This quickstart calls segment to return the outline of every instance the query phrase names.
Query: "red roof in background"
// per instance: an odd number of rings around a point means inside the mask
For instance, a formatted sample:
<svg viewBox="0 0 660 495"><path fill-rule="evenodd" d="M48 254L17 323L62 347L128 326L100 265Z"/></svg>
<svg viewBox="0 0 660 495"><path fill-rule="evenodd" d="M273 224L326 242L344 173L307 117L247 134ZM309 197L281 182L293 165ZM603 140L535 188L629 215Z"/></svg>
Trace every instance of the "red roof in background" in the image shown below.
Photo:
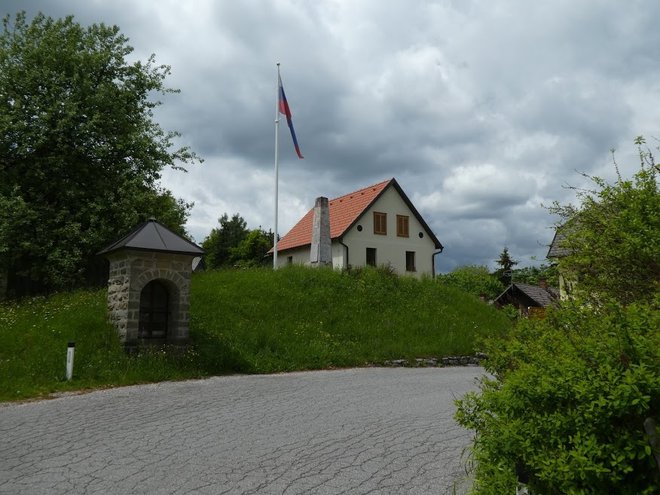
<svg viewBox="0 0 660 495"><path fill-rule="evenodd" d="M330 234L332 239L340 237L345 233L360 216L380 195L395 179L389 179L382 182L359 190L334 199L329 200ZM278 243L278 251L299 247L311 244L313 217L313 207L307 213Z"/></svg>

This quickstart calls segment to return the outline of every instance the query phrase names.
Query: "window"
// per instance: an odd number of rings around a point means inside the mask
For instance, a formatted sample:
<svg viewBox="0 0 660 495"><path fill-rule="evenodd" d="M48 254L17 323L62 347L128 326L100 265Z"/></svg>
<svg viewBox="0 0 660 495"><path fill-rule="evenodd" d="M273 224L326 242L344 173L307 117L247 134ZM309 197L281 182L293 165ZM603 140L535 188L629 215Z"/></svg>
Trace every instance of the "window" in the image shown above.
<svg viewBox="0 0 660 495"><path fill-rule="evenodd" d="M387 214L379 212L374 212L374 234L385 235L387 234Z"/></svg>
<svg viewBox="0 0 660 495"><path fill-rule="evenodd" d="M366 264L370 266L376 266L376 248L366 248Z"/></svg>
<svg viewBox="0 0 660 495"><path fill-rule="evenodd" d="M287 265L292 265L293 263L293 256L288 256L287 259Z"/></svg>
<svg viewBox="0 0 660 495"><path fill-rule="evenodd" d="M414 272L416 271L415 262L415 252L411 251L406 251L406 271L410 272Z"/></svg>
<svg viewBox="0 0 660 495"><path fill-rule="evenodd" d="M409 237L409 217L402 215L396 215L397 223L397 236L402 237Z"/></svg>

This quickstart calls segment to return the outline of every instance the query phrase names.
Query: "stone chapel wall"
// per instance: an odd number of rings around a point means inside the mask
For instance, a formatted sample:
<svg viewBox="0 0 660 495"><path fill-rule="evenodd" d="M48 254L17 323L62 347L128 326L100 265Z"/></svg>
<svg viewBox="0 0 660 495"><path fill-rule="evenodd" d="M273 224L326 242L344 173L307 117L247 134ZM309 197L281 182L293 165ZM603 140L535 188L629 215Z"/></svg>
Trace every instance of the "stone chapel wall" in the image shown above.
<svg viewBox="0 0 660 495"><path fill-rule="evenodd" d="M117 330L121 339L126 345L137 341L140 315L140 297L142 289L153 280L161 280L168 289L170 300L170 315L167 342L184 343L189 337L189 306L190 284L193 257L189 255L155 252L125 250L114 253L108 256L110 260L110 271L108 287L108 299L109 319Z"/></svg>

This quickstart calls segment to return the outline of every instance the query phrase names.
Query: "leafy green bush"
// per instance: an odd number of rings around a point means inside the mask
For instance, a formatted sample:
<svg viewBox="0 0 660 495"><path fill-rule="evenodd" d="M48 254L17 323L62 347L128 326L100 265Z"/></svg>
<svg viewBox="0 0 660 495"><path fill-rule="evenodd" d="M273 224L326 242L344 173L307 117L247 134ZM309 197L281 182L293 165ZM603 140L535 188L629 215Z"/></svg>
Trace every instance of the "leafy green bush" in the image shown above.
<svg viewBox="0 0 660 495"><path fill-rule="evenodd" d="M626 308L610 303L595 309L576 303L551 312L544 321L522 320L507 339L493 339L485 346L489 357L485 367L495 378L482 380L480 393L471 393L459 400L456 418L460 424L477 432L473 449L476 471L474 493L498 495L515 492L517 467L530 474L529 486L534 494L660 494L660 476L643 425L646 418L660 419L660 296L653 303L633 304Z"/></svg>
<svg viewBox="0 0 660 495"><path fill-rule="evenodd" d="M594 184L595 190L578 191L579 206L554 204L550 211L560 216L564 238L559 244L571 254L559 259L559 271L575 283L574 290L597 304L598 298L613 299L625 305L636 301L651 300L660 289L660 193L658 189L658 177L660 173L660 165L655 164L651 154L640 149L641 167L631 180L624 180L619 176L617 181L611 184L600 178L587 176ZM637 144L642 145L644 140L638 137Z"/></svg>
<svg viewBox="0 0 660 495"><path fill-rule="evenodd" d="M491 274L486 266L470 265L458 267L448 274L438 276L439 281L444 285L456 288L476 297L484 295L490 299L494 299L505 289L505 285L500 282L497 277Z"/></svg>
<svg viewBox="0 0 660 495"><path fill-rule="evenodd" d="M578 192L579 206L553 204L551 211L562 217L560 272L573 288L571 299L543 320L521 320L508 339L491 340L485 349L489 356L486 366L495 378L483 380L480 393L471 393L458 402L457 421L476 431L473 453L476 464L475 494L514 493L517 473L527 473L533 494L660 494L660 473L643 425L647 419L660 420L660 323L658 313L660 302L660 198L656 181L660 170L650 152L641 148L645 141L639 137L641 168L629 182L619 177L613 185L597 177L590 177L596 189Z"/></svg>
<svg viewBox="0 0 660 495"><path fill-rule="evenodd" d="M558 270L556 265L549 265L541 263L542 265L519 268L513 270L512 277L513 281L519 283L525 283L533 285L538 285L543 279L552 285L556 285L559 275Z"/></svg>

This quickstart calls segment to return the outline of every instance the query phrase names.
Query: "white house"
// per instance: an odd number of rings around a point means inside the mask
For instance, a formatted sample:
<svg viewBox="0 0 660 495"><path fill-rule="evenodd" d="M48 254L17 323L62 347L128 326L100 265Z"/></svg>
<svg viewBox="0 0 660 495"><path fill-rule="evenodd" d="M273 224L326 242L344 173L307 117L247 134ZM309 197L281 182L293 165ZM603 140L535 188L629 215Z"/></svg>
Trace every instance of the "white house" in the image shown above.
<svg viewBox="0 0 660 495"><path fill-rule="evenodd" d="M328 201L329 208L332 266L339 269L360 266L389 264L398 274L411 274L417 276L435 274L435 255L442 252L443 246L431 230L394 178L393 178ZM313 221L313 208L278 242L278 267L290 264L309 264Z"/></svg>

